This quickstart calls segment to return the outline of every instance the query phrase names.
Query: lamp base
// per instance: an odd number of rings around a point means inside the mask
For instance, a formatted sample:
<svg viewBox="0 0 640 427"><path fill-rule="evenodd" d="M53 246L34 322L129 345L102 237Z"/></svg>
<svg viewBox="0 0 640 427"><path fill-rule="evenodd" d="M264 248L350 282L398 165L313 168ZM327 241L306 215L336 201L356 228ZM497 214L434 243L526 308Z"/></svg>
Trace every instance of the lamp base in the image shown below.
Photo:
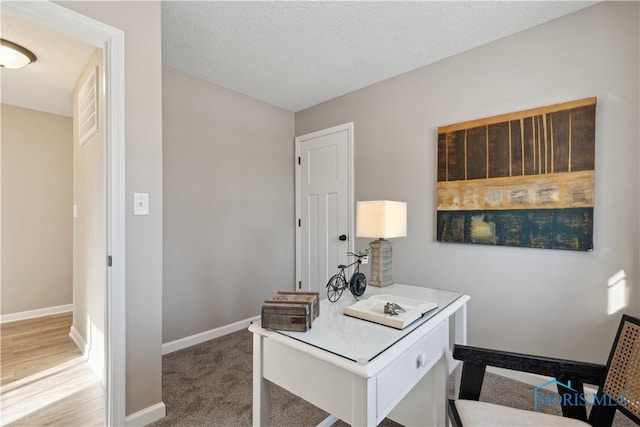
<svg viewBox="0 0 640 427"><path fill-rule="evenodd" d="M394 284L392 277L392 245L390 241L381 239L370 242L371 252L370 256L371 268L371 281L370 279L367 284L378 287L384 287Z"/></svg>

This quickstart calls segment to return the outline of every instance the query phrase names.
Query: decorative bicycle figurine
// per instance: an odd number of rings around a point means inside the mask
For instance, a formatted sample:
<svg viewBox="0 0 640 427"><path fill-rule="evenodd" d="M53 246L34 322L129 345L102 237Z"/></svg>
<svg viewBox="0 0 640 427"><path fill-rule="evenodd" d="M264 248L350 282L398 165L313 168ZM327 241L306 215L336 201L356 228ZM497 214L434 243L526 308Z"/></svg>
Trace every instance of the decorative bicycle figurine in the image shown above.
<svg viewBox="0 0 640 427"><path fill-rule="evenodd" d="M339 264L339 272L330 278L326 286L327 288L327 296L330 302L335 302L340 298L344 290L348 288L356 300L365 293L367 282L366 276L363 273L359 272L359 267L362 262L362 258L366 256L353 253L349 251L346 255L356 257L356 260L352 263L348 265ZM354 272L348 282L347 281L345 270L354 265L355 266Z"/></svg>

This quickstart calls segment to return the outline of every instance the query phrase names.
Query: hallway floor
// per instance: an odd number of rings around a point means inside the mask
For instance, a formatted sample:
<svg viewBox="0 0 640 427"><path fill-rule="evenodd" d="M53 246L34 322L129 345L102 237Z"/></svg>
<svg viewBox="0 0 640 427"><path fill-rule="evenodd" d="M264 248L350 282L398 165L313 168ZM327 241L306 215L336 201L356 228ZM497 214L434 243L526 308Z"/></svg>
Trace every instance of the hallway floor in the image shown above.
<svg viewBox="0 0 640 427"><path fill-rule="evenodd" d="M0 426L30 426L53 425L80 426L100 426L104 424L104 389L69 335L72 319L72 313L64 313L54 315L0 324L1 377L0 396Z"/></svg>

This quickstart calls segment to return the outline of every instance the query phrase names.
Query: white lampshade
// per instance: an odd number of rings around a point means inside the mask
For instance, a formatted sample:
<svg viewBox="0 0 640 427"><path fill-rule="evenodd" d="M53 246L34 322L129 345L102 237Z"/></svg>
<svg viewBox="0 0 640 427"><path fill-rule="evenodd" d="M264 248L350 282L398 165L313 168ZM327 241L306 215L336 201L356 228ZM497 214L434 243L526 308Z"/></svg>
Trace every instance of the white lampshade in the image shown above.
<svg viewBox="0 0 640 427"><path fill-rule="evenodd" d="M407 204L404 202L390 201L385 200L381 201L358 201L356 212L356 237L385 238L403 237L407 235Z"/></svg>

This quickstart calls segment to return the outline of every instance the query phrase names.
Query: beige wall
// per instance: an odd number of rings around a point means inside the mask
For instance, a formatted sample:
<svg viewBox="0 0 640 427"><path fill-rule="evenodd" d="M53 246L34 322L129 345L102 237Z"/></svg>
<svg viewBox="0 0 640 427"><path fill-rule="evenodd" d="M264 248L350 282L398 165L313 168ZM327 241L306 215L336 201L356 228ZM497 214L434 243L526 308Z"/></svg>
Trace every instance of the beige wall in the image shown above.
<svg viewBox="0 0 640 427"><path fill-rule="evenodd" d="M1 240L2 252L1 303L0 314L4 315L68 304L72 303L72 118L1 104L1 193L2 201Z"/></svg>
<svg viewBox="0 0 640 427"><path fill-rule="evenodd" d="M294 282L294 216L293 157L294 117L291 113L180 72L164 67L163 72L164 233L164 255L163 342L168 342L258 315L262 302L280 289L292 289Z"/></svg>
<svg viewBox="0 0 640 427"><path fill-rule="evenodd" d="M354 121L355 147L355 200L388 199L408 202L408 237L394 239L394 272L396 281L462 291L472 296L469 308L469 336L470 344L604 362L621 314L607 315L608 280L624 270L629 301L625 312L640 314L639 192L639 3L605 2L579 12L330 101L296 114L296 136L349 121ZM596 132L596 190L593 252L580 252L436 243L435 239L436 135L438 126L593 96L598 98ZM357 239L356 248L365 247L369 239Z"/></svg>
<svg viewBox="0 0 640 427"><path fill-rule="evenodd" d="M73 202L76 208L76 216L74 220L73 253L73 298L74 304L73 327L82 338L86 347L86 354L99 377L103 379L104 359L105 317L107 268L105 260L107 255L106 228L105 148L104 129L104 98L102 94L102 75L104 71L101 49L97 49L79 78L74 91L73 173L74 187ZM78 93L96 67L98 71L98 111L99 115L98 130L80 146L79 140L78 123L79 116L77 99Z"/></svg>
<svg viewBox="0 0 640 427"><path fill-rule="evenodd" d="M160 5L159 1L117 2L86 1L82 2L59 2L60 5L125 31L125 132L126 248L126 413L130 414L162 402L161 381L162 286L162 107ZM150 216L133 216L133 192L146 192L150 194Z"/></svg>

